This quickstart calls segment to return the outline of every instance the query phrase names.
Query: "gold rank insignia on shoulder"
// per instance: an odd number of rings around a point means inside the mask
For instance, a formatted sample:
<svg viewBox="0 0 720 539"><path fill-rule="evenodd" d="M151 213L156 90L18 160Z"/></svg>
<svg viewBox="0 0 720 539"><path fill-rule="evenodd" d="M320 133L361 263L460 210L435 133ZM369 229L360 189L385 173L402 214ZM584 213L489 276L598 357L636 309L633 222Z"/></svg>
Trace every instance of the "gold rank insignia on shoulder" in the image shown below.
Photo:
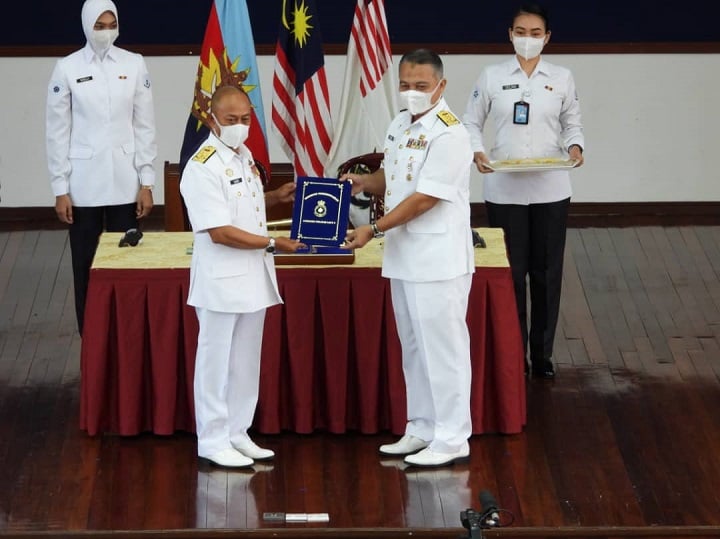
<svg viewBox="0 0 720 539"><path fill-rule="evenodd" d="M211 146L206 146L199 150L196 154L192 159L193 160L204 164L216 151L215 147Z"/></svg>
<svg viewBox="0 0 720 539"><path fill-rule="evenodd" d="M460 124L460 121L449 111L445 110L438 112L437 116L446 126L450 126Z"/></svg>

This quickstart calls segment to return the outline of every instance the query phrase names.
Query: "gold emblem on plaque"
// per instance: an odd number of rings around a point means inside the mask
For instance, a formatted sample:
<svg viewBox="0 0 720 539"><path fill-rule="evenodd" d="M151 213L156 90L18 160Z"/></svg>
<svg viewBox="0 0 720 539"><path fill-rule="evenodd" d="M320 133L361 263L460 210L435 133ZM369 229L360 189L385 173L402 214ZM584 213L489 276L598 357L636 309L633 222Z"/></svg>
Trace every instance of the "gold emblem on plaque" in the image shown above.
<svg viewBox="0 0 720 539"><path fill-rule="evenodd" d="M324 218L327 214L326 202L323 200L318 200L318 201L314 209L314 215L319 218Z"/></svg>

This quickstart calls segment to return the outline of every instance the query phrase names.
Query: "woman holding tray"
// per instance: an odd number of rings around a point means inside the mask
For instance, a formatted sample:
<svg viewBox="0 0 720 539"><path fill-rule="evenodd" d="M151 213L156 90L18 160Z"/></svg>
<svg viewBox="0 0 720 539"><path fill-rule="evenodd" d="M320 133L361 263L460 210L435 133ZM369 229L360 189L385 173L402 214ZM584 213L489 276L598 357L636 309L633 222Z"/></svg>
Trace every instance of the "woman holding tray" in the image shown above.
<svg viewBox="0 0 720 539"><path fill-rule="evenodd" d="M559 311L566 226L571 190L568 168L582 166L584 142L579 105L572 73L568 69L546 62L540 55L551 34L546 10L535 4L525 4L514 13L508 36L517 54L505 62L484 67L469 99L463 121L470 133L475 165L485 175L484 192L489 225L504 228L513 277L517 306L526 354L529 348L532 375L539 378L552 378L555 374L552 358L553 344ZM495 125L495 146L487 153L482 132L488 118ZM527 318L526 279L529 275L530 287L530 325Z"/></svg>

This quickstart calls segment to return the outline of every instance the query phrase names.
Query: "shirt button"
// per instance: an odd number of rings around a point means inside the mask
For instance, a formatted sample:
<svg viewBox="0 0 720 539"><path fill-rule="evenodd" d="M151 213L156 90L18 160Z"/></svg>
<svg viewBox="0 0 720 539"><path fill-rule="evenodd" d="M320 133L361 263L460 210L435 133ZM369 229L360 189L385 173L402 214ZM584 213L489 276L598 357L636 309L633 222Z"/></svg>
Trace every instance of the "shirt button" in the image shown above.
<svg viewBox="0 0 720 539"><path fill-rule="evenodd" d="M404 147L401 143L399 146L399 149L403 149Z"/></svg>
<svg viewBox="0 0 720 539"><path fill-rule="evenodd" d="M391 192L389 189L386 193L386 196L391 196Z"/></svg>
<svg viewBox="0 0 720 539"><path fill-rule="evenodd" d="M408 180L406 181L412 181L412 175L410 174L408 174L406 179Z"/></svg>
<svg viewBox="0 0 720 539"><path fill-rule="evenodd" d="M391 177L391 181L393 181L395 179L395 175L393 174Z"/></svg>

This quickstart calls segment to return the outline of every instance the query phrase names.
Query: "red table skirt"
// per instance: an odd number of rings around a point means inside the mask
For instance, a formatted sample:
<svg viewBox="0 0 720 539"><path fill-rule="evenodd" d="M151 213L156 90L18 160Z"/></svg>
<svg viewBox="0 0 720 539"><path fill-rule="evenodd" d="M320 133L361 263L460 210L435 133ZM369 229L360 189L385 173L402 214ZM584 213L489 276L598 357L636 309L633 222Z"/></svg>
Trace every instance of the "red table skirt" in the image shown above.
<svg viewBox="0 0 720 539"><path fill-rule="evenodd" d="M393 317L389 283L376 268L278 268L278 283L285 303L267 310L263 342L260 393L254 428L263 433L279 433L282 429L305 434L319 429L339 434L348 430L372 433L387 430L402 435L406 422L406 406L400 347ZM198 327L194 309L186 305L189 279L189 269L128 270L92 269L90 279L81 352L81 428L93 435L104 432L132 435L147 431L169 435L177 430L194 431L193 400L193 372ZM520 433L527 419L522 346L509 268L478 268L473 278L468 313L471 341L472 373L471 407L474 433Z"/></svg>

